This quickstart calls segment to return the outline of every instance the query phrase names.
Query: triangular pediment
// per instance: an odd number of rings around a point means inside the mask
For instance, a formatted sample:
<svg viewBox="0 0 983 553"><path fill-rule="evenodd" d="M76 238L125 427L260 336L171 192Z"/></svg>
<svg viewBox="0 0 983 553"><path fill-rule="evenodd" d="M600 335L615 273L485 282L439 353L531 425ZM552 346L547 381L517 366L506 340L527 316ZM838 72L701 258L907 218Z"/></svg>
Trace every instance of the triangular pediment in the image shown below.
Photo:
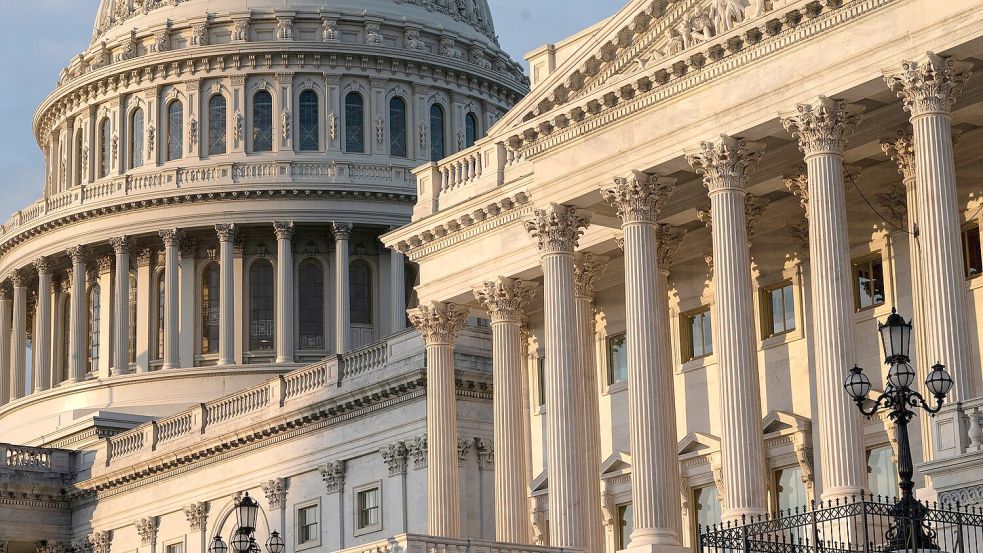
<svg viewBox="0 0 983 553"><path fill-rule="evenodd" d="M631 455L625 451L620 451L613 454L600 464L600 473L602 477L622 474L631 471Z"/></svg>
<svg viewBox="0 0 983 553"><path fill-rule="evenodd" d="M720 440L718 437L699 432L692 432L684 437L678 444L678 456L693 455L702 455L720 451Z"/></svg>
<svg viewBox="0 0 983 553"><path fill-rule="evenodd" d="M536 494L538 492L543 492L548 490L548 476L547 471L543 470L538 476L534 478L530 485L530 490L532 494Z"/></svg>
<svg viewBox="0 0 983 553"><path fill-rule="evenodd" d="M795 414L782 411L771 411L762 421L762 431L764 435L773 434L780 434L804 432L811 430L811 421L807 418Z"/></svg>

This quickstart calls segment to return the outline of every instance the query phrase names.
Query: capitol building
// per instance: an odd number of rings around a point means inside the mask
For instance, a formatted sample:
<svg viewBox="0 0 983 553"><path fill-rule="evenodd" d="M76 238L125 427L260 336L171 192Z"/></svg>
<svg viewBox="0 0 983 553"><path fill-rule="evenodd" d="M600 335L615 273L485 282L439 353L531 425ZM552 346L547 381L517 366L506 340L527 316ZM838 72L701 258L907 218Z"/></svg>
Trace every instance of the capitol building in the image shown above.
<svg viewBox="0 0 983 553"><path fill-rule="evenodd" d="M499 47L489 0L100 0L88 48L71 59L35 114L33 131L45 158L45 188L0 228L0 553L212 553L216 535L228 541L237 526L235 508L247 494L260 502L256 541L277 530L288 553L680 553L699 549L700 527L771 517L817 502L846 502L865 492L887 497L898 494L896 421L882 413L864 418L842 387L851 367L864 367L876 391L890 390L878 326L895 310L915 322L911 360L920 386L937 362L945 365L956 382L940 412L911 422L917 496L944 504L983 505L983 161L983 2L973 0L632 0L603 22L527 54L528 71Z"/></svg>

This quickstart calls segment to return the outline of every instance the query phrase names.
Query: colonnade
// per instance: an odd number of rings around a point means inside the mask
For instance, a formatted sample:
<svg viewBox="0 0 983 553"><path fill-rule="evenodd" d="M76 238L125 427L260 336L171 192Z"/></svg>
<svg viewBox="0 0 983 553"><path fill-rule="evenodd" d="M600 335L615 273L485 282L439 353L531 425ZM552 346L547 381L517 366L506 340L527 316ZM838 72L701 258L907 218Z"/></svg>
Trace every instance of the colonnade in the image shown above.
<svg viewBox="0 0 983 553"><path fill-rule="evenodd" d="M684 231L658 222L675 183L671 179L635 172L599 192L618 212L624 233L625 291L633 513L632 550L677 551L682 537L673 380L669 339L666 274ZM860 121L856 111L842 102L819 96L780 119L798 142L807 164L808 178L800 192L807 204L810 246L812 328L818 400L815 410L821 454L821 488L824 499L843 498L866 487L866 462L859 416L841 387L844 374L855 362L849 241L842 165L849 133ZM738 138L718 135L685 155L702 178L712 202L716 355L719 368L725 520L768 512L756 337L754 331L746 189L764 148ZM549 204L524 224L540 250L545 328L547 426L544 452L548 474L550 545L600 551L591 534L599 526L598 475L584 455L598 430L586 422L594 407L582 400L591 383L581 366L590 323L577 299L587 297L576 285L578 239L591 221L569 206ZM885 78L901 97L914 125L912 153L894 153L917 158L917 193L909 197L920 228L920 252L913 271L921 273L925 295L919 307L931 358L945 360L956 371L957 399L968 397L968 336L960 260L959 213L956 198L949 108L970 67L929 54ZM515 468L524 464L520 413L521 387L516 383L524 355L516 343L533 283L498 277L478 286L474 296L492 318L495 426L497 539L509 542L529 542L526 487ZM430 533L459 538L460 522L445 513L458 511L457 464L451 453L457 435L447 417L453 415L453 342L467 310L457 305L435 303L412 314L429 348L439 348L440 355L428 355L428 418L441 423L429 429Z"/></svg>

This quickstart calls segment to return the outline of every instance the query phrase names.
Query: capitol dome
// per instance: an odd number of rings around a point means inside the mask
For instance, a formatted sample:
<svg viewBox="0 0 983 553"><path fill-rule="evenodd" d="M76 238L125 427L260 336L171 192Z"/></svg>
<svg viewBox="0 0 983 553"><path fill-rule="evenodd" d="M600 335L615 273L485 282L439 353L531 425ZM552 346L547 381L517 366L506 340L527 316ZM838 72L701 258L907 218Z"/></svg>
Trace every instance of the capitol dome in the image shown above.
<svg viewBox="0 0 983 553"><path fill-rule="evenodd" d="M0 229L0 335L12 337L0 343L0 428L11 441L61 444L85 416L132 421L167 415L335 355L352 357L352 363L386 358L386 338L407 333L405 309L414 305L415 267L380 243L379 236L410 221L418 191L411 169L471 146L529 89L523 71L498 45L486 0L101 0L90 44L64 67L57 87L35 113L34 132L45 157L45 186L41 199L17 212Z"/></svg>

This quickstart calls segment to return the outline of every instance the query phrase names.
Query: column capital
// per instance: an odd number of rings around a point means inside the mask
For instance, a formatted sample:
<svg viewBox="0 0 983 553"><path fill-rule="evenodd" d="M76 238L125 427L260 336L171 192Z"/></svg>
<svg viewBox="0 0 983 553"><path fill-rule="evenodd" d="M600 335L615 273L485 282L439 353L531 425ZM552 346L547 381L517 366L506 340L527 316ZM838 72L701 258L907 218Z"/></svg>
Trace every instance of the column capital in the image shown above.
<svg viewBox="0 0 983 553"><path fill-rule="evenodd" d="M579 238L590 223L590 218L578 215L574 207L552 203L544 208L535 210L535 216L524 223L526 229L532 238L537 239L539 251L544 254L553 253L573 253L577 246Z"/></svg>
<svg viewBox="0 0 983 553"><path fill-rule="evenodd" d="M535 283L501 277L493 281L487 281L473 290L475 297L487 310L493 322L509 322L520 323L525 320L525 313L528 302L536 285Z"/></svg>
<svg viewBox="0 0 983 553"><path fill-rule="evenodd" d="M183 231L177 228L172 228L170 229L166 229L159 231L159 235L164 243L165 247L181 247L181 241L184 235Z"/></svg>
<svg viewBox="0 0 983 553"><path fill-rule="evenodd" d="M135 259L137 267L149 267L151 263L155 256L154 254L154 250L149 247L144 247L137 251Z"/></svg>
<svg viewBox="0 0 983 553"><path fill-rule="evenodd" d="M666 224L660 224L657 228L657 240L658 244L657 253L657 259L660 270L664 271L668 271L681 244L683 239L687 233L686 229Z"/></svg>
<svg viewBox="0 0 983 553"><path fill-rule="evenodd" d="M230 224L215 224L215 230L218 235L220 242L233 242L238 235L238 227L234 223Z"/></svg>
<svg viewBox="0 0 983 553"><path fill-rule="evenodd" d="M84 246L80 245L69 247L66 252L71 259L73 264L85 264L87 260L87 252Z"/></svg>
<svg viewBox="0 0 983 553"><path fill-rule="evenodd" d="M885 75L887 86L904 102L904 109L914 116L932 113L949 113L960 91L972 72L972 63L963 61L958 61L940 56L932 52L928 52L919 58L904 61L900 69Z"/></svg>
<svg viewBox="0 0 983 553"><path fill-rule="evenodd" d="M6 281L0 282L0 301L12 299L12 283L8 280L4 280Z"/></svg>
<svg viewBox="0 0 983 553"><path fill-rule="evenodd" d="M21 288L26 287L28 279L28 270L21 268L15 269L10 273L10 281L11 285L15 288Z"/></svg>
<svg viewBox="0 0 983 553"><path fill-rule="evenodd" d="M109 242L114 251L118 255L124 255L128 254L130 245L129 238L125 235L109 238Z"/></svg>
<svg viewBox="0 0 983 553"><path fill-rule="evenodd" d="M798 104L796 112L781 116L783 127L798 140L800 149L806 156L822 154L842 154L846 147L846 137L856 126L860 120L859 112L840 100L834 100L824 96L820 96L811 102Z"/></svg>
<svg viewBox="0 0 983 553"><path fill-rule="evenodd" d="M606 257L599 256L589 253L581 253L575 256L574 271L575 296L581 298L585 298L593 300L596 292L596 285L604 271L609 259Z"/></svg>
<svg viewBox="0 0 983 553"><path fill-rule="evenodd" d="M422 335L426 345L454 345L458 334L462 327L468 315L467 308L451 303L437 302L432 302L408 311L411 322Z"/></svg>
<svg viewBox="0 0 983 553"><path fill-rule="evenodd" d="M341 240L349 240L352 232L353 226L351 223L339 222L333 222L333 233L336 241Z"/></svg>
<svg viewBox="0 0 983 553"><path fill-rule="evenodd" d="M52 270L51 263L49 259L45 257L40 257L35 260L33 264L39 276L51 276Z"/></svg>
<svg viewBox="0 0 983 553"><path fill-rule="evenodd" d="M745 139L732 137L727 135L721 135L715 139L702 142L699 147L685 153L686 161L703 176L703 181L710 193L727 190L743 190L748 183L750 172L759 161L764 150L764 145L749 142Z"/></svg>
<svg viewBox="0 0 983 553"><path fill-rule="evenodd" d="M601 189L601 195L608 203L617 208L618 215L622 220L624 224L637 223L655 223L673 191L676 180L672 178L653 175L634 170L630 176L616 178L613 186Z"/></svg>
<svg viewBox="0 0 983 553"><path fill-rule="evenodd" d="M899 172L906 183L913 183L916 177L916 165L914 143L914 139L911 133L905 130L899 130L894 138L881 140L881 148L885 155L896 163Z"/></svg>
<svg viewBox="0 0 983 553"><path fill-rule="evenodd" d="M206 528L207 516L209 512L209 505L205 502L195 502L184 507L183 511L186 517L190 530L204 531Z"/></svg>
<svg viewBox="0 0 983 553"><path fill-rule="evenodd" d="M112 269L114 258L111 256L107 255L98 258L96 263L97 263L98 272L99 274L110 272Z"/></svg>
<svg viewBox="0 0 983 553"><path fill-rule="evenodd" d="M798 196L800 205L807 215L808 213L808 204L809 200L808 187L808 175L805 167L798 167L799 173L794 176L787 176L783 177L783 181L786 187L793 195Z"/></svg>
<svg viewBox="0 0 983 553"><path fill-rule="evenodd" d="M274 221L273 224L275 235L278 240L293 240L295 233L295 225L293 221Z"/></svg>

